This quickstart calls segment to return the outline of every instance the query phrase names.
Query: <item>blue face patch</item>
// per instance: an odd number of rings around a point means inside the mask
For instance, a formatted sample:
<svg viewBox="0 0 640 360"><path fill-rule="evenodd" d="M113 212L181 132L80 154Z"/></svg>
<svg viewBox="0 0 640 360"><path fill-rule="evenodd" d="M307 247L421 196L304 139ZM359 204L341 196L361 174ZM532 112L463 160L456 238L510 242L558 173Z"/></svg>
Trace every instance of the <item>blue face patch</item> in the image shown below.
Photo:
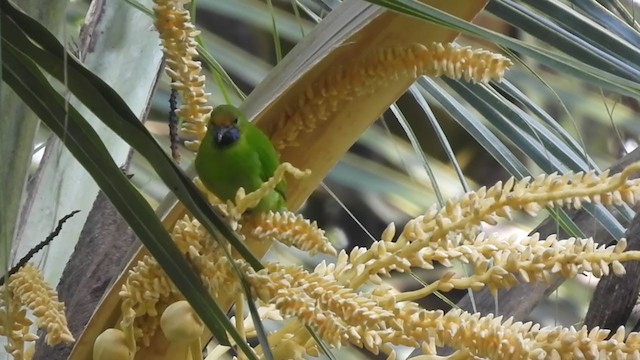
<svg viewBox="0 0 640 360"><path fill-rule="evenodd" d="M214 130L214 145L219 148L224 148L229 146L233 144L240 139L240 133L238 128L233 125L230 126L216 127Z"/></svg>

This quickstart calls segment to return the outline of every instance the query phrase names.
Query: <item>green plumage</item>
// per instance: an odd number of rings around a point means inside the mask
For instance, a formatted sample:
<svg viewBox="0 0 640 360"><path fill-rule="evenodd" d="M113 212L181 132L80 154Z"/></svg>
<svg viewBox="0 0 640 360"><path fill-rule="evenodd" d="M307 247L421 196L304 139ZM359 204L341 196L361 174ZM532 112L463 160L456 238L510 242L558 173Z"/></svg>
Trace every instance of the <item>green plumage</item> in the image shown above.
<svg viewBox="0 0 640 360"><path fill-rule="evenodd" d="M237 191L241 186L248 193L256 190L273 175L279 164L278 156L272 144L264 133L248 121L238 109L230 105L220 105L212 111L208 130L200 145L195 161L195 168L203 184L221 200L234 200ZM285 197L286 183L283 181L253 209L258 212L277 211L286 208Z"/></svg>

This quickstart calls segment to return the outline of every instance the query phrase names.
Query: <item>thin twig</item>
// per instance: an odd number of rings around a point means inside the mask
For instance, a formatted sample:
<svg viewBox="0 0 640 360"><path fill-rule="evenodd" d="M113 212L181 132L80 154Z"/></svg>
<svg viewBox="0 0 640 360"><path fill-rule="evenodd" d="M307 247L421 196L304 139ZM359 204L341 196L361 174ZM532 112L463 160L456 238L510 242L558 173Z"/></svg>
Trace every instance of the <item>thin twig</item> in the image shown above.
<svg viewBox="0 0 640 360"><path fill-rule="evenodd" d="M62 229L63 224L70 218L81 210L74 210L59 220L57 225L55 229L42 241L34 247L23 257L19 261L15 266L10 269L8 273L4 276L0 277L0 285L4 285L5 279L14 274L32 258L35 254L41 250L46 246L59 234Z"/></svg>
<svg viewBox="0 0 640 360"><path fill-rule="evenodd" d="M178 150L178 118L176 113L177 105L177 98L178 92L172 87L171 94L169 100L170 107L169 116L169 125L170 145L172 158L177 162L181 161L180 160L180 154Z"/></svg>

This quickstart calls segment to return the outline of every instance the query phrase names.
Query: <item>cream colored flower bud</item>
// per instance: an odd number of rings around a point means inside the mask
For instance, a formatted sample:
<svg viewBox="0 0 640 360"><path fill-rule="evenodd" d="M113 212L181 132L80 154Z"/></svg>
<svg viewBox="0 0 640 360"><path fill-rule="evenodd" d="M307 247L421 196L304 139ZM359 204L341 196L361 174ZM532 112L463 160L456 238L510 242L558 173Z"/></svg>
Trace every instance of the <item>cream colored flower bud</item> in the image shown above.
<svg viewBox="0 0 640 360"><path fill-rule="evenodd" d="M203 332L204 326L201 320L195 313L187 301L182 300L174 303L167 307L167 308L162 315L160 324L166 338L172 342L186 343L190 343L199 339Z"/></svg>
<svg viewBox="0 0 640 360"><path fill-rule="evenodd" d="M95 339L93 351L93 360L128 360L133 359L133 353L127 345L126 336L122 330L111 328L106 330Z"/></svg>

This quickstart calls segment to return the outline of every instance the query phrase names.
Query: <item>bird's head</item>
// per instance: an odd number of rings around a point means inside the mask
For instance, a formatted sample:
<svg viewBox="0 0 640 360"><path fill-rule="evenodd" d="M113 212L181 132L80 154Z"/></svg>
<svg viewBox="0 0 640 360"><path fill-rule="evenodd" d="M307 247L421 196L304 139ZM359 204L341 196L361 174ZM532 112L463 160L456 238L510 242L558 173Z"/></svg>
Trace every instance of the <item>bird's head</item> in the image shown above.
<svg viewBox="0 0 640 360"><path fill-rule="evenodd" d="M213 137L213 142L216 147L223 148L230 146L237 142L240 138L243 126L246 121L243 115L234 107L230 105L221 105L214 108L210 116L209 124Z"/></svg>

